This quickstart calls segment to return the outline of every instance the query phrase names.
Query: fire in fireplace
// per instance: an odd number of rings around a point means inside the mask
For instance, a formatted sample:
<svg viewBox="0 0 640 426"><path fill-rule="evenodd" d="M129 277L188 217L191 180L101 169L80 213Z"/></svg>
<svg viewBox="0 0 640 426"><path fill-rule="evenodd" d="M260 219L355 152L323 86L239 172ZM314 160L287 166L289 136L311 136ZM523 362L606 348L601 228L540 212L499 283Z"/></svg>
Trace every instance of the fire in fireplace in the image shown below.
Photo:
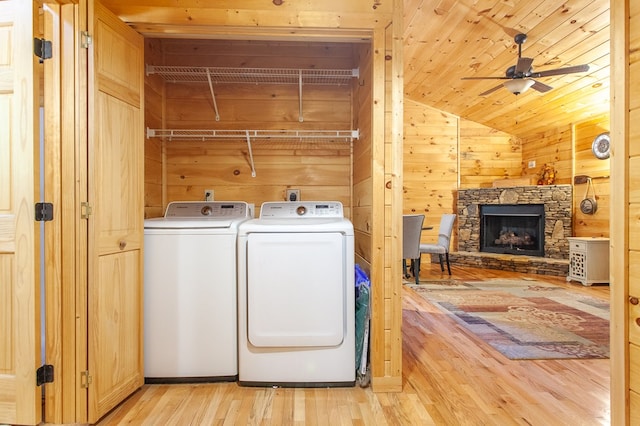
<svg viewBox="0 0 640 426"><path fill-rule="evenodd" d="M498 205L480 205L480 252L487 252L534 256L544 256L544 225L545 221L543 204L525 204L511 205L502 204Z"/></svg>

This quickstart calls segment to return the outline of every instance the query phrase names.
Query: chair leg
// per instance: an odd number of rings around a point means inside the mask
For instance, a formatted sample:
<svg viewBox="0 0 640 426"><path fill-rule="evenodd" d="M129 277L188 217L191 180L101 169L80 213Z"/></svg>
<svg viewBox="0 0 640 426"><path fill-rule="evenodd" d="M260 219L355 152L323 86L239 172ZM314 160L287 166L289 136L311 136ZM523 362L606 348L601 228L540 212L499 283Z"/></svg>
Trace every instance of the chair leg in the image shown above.
<svg viewBox="0 0 640 426"><path fill-rule="evenodd" d="M414 263L414 268L413 272L414 272L415 283L418 284L419 284L420 263L420 258L418 258L413 261Z"/></svg>
<svg viewBox="0 0 640 426"><path fill-rule="evenodd" d="M441 267L441 271L444 272L444 269L443 258L442 254L437 255L439 256L439 262Z"/></svg>
<svg viewBox="0 0 640 426"><path fill-rule="evenodd" d="M402 260L403 268L403 274L404 278L408 278L409 276L407 270L406 258Z"/></svg>
<svg viewBox="0 0 640 426"><path fill-rule="evenodd" d="M449 275L451 275L451 270L450 268L449 255L447 251L446 256L446 260L448 272Z"/></svg>

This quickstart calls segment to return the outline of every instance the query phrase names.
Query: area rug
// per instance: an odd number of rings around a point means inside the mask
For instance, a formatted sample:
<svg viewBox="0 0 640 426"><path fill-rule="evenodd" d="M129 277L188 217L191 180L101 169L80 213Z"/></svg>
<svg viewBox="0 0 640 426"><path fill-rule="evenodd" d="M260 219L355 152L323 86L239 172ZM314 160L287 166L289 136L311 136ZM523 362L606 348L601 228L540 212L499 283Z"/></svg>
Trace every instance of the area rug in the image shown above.
<svg viewBox="0 0 640 426"><path fill-rule="evenodd" d="M493 279L484 281L469 281L447 280L422 282L418 285L405 283L421 296L449 315L464 327L510 359L584 359L609 357L609 301L595 298L538 280Z"/></svg>

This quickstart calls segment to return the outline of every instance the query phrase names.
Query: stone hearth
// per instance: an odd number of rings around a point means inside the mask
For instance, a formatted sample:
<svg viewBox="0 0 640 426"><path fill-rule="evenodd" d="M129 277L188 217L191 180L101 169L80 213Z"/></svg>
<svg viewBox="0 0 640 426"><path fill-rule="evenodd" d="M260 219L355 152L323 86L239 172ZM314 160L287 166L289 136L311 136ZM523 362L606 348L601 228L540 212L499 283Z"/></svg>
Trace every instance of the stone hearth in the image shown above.
<svg viewBox="0 0 640 426"><path fill-rule="evenodd" d="M506 188L483 188L463 190L458 191L457 209L458 241L457 251L451 253L450 257L454 264L531 273L555 275L566 275L568 271L569 243L567 239L572 234L572 185L542 185L540 186L526 186ZM545 236L544 257L488 253L480 252L480 221L479 206L490 204L544 204L545 217L544 232Z"/></svg>

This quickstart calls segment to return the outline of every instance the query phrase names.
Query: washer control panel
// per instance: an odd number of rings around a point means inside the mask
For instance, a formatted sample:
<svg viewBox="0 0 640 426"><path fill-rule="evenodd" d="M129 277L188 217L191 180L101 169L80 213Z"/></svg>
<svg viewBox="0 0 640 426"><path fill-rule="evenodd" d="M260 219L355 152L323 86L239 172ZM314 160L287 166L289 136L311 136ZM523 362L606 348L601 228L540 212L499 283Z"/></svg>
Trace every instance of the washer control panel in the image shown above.
<svg viewBox="0 0 640 426"><path fill-rule="evenodd" d="M306 201L304 202L266 202L262 204L260 218L343 218L343 207L341 203L336 201Z"/></svg>
<svg viewBox="0 0 640 426"><path fill-rule="evenodd" d="M235 202L213 201L211 202L171 202L167 207L165 214L165 218L226 218L249 217L249 211L247 203L243 202Z"/></svg>

